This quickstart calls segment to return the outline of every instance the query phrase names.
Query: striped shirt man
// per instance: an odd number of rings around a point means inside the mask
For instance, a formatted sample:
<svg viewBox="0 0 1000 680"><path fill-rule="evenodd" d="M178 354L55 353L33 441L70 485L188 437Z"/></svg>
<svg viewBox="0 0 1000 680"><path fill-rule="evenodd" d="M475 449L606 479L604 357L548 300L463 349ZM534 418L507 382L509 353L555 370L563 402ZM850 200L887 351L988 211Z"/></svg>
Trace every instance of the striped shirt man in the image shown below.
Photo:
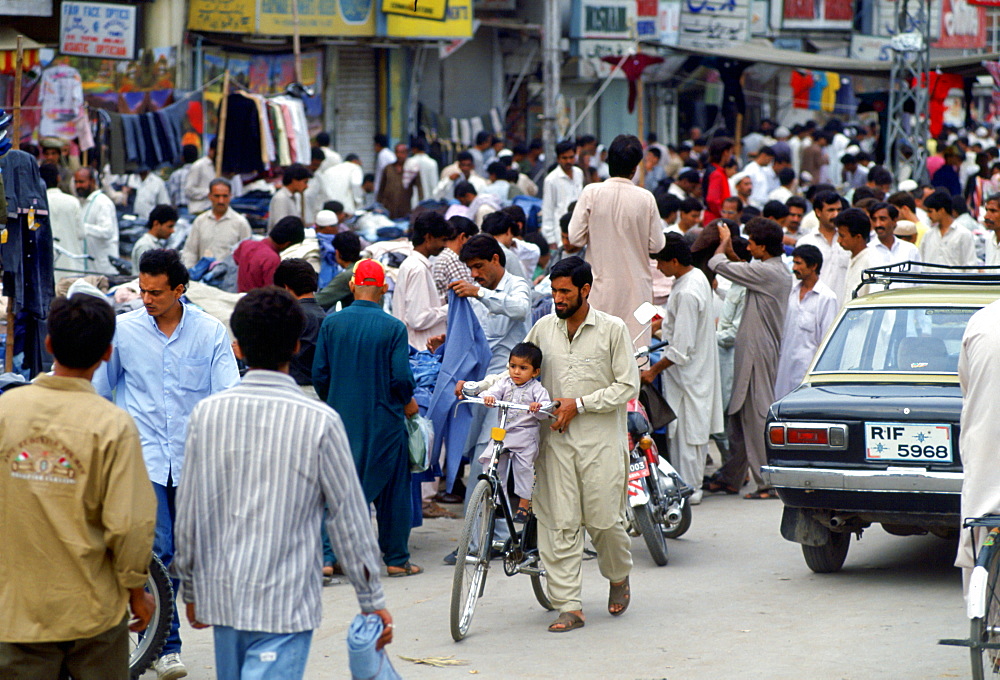
<svg viewBox="0 0 1000 680"><path fill-rule="evenodd" d="M329 406L305 397L289 375L272 371L251 369L238 386L201 401L191 415L186 446L186 463L177 499L175 575L181 580L184 602L195 603L198 620L206 624L267 633L295 633L318 628L321 616L321 573L320 528L325 503L329 509L327 526L338 561L354 585L361 610L367 612L386 608L379 576L379 552L341 419Z"/></svg>

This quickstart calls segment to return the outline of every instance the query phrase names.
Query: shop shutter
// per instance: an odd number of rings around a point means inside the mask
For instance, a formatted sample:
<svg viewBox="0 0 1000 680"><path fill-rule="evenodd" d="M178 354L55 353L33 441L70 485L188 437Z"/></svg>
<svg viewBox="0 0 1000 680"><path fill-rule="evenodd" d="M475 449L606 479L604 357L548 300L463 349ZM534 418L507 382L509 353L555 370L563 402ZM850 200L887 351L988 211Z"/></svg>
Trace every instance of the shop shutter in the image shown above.
<svg viewBox="0 0 1000 680"><path fill-rule="evenodd" d="M334 149L343 156L353 152L359 156L365 173L374 173L373 136L378 132L376 128L377 112L376 108L377 92L376 60L374 50L365 46L340 46L338 50L336 94L336 134L334 142Z"/></svg>

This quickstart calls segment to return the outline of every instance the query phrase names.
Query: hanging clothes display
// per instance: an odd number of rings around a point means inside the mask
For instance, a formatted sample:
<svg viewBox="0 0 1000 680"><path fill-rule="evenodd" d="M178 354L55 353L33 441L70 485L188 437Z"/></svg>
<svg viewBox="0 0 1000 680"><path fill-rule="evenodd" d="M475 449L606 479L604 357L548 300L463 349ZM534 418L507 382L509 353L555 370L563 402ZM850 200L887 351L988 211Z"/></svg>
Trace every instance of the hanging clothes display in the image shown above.
<svg viewBox="0 0 1000 680"><path fill-rule="evenodd" d="M808 109L810 92L814 84L812 73L808 71L793 70L791 76L791 86L793 93L793 108Z"/></svg>
<svg viewBox="0 0 1000 680"><path fill-rule="evenodd" d="M46 333L45 324L49 306L54 296L53 261L53 243L49 221L46 188L40 177L37 161L25 151L11 150L0 159L0 173L2 177L7 209L3 235L0 235L0 262L3 268L2 285L3 295L13 300L14 312L18 317L18 332L24 332L24 360L22 366L33 376L45 370L43 341Z"/></svg>
<svg viewBox="0 0 1000 680"><path fill-rule="evenodd" d="M308 165L311 157L311 148L307 120L303 102L298 98L282 95L270 100L282 107L285 117L286 124L292 155L292 161Z"/></svg>
<svg viewBox="0 0 1000 680"><path fill-rule="evenodd" d="M40 137L56 137L68 141L76 138L76 127L75 122L82 109L84 102L81 76L76 69L67 65L58 65L44 70L41 79L39 101L41 109Z"/></svg>
<svg viewBox="0 0 1000 680"><path fill-rule="evenodd" d="M242 93L228 94L225 133L225 142L223 147L222 172L242 173L261 172L266 168L262 153L262 131L259 111L255 99Z"/></svg>
<svg viewBox="0 0 1000 680"><path fill-rule="evenodd" d="M823 92L826 87L826 73L821 71L812 71L813 85L809 92L809 104L808 109L816 111L821 110L821 101Z"/></svg>
<svg viewBox="0 0 1000 680"><path fill-rule="evenodd" d="M840 78L838 74L833 72L825 72L826 85L821 95L821 110L830 113L834 113L837 93L840 88Z"/></svg>
<svg viewBox="0 0 1000 680"><path fill-rule="evenodd" d="M852 117L856 114L858 106L858 100L855 94L853 83L853 78L840 76L840 86L836 94L834 112L838 114Z"/></svg>
<svg viewBox="0 0 1000 680"><path fill-rule="evenodd" d="M182 100L158 111L140 114L129 114L107 113L109 128L109 161L112 173L126 174L142 170L154 170L162 167L179 165L182 157L182 122L187 114L188 101Z"/></svg>

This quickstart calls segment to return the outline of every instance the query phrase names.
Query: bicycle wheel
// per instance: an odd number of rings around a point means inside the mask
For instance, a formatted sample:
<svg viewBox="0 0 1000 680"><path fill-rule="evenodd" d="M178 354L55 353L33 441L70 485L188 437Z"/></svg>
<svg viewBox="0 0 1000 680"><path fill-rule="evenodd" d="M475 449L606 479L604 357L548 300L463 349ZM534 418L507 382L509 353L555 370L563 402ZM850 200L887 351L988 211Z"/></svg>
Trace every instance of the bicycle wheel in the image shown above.
<svg viewBox="0 0 1000 680"><path fill-rule="evenodd" d="M652 513L648 504L636 505L633 510L637 525L653 559L657 566L665 566L668 561L667 547L663 533L660 526L653 518Z"/></svg>
<svg viewBox="0 0 1000 680"><path fill-rule="evenodd" d="M546 584L544 570L538 550L537 544L538 524L537 518L533 514L525 526L522 547L533 559L532 566L542 571L544 574L530 574L531 583L534 596L539 604L548 611L553 611L554 607L547 596Z"/></svg>
<svg viewBox="0 0 1000 680"><path fill-rule="evenodd" d="M174 604L173 589L166 568L157 556L153 554L149 567L149 574L145 589L153 595L155 605L154 612L145 631L141 633L130 633L131 647L129 661L130 678L136 680L148 669L159 655L167 638L174 613Z"/></svg>
<svg viewBox="0 0 1000 680"><path fill-rule="evenodd" d="M985 587L976 589L970 582L970 598L976 591L979 595L981 616L973 618L971 622L971 639L975 642L990 644L1000 644L1000 546L993 544L988 538L977 559L976 572L981 567L986 570ZM971 648L971 657L974 680L979 680L1000 678L1000 649L983 649ZM1000 538L991 532L989 538ZM972 582L978 580L974 573Z"/></svg>
<svg viewBox="0 0 1000 680"><path fill-rule="evenodd" d="M465 523L459 540L452 591L450 625L452 637L456 642L463 640L469 629L477 603L483 592L490 563L495 507L489 482L480 480L474 490L467 508Z"/></svg>

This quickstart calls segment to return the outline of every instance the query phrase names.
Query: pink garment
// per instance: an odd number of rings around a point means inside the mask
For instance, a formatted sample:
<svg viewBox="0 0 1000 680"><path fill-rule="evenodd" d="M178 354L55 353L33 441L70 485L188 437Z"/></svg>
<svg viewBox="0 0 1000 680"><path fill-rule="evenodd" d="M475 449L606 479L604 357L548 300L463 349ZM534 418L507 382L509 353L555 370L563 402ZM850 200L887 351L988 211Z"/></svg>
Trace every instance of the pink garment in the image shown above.
<svg viewBox="0 0 1000 680"><path fill-rule="evenodd" d="M936 172L945 164L945 159L941 156L933 155L927 158L926 164L928 171L928 176L933 177Z"/></svg>
<svg viewBox="0 0 1000 680"><path fill-rule="evenodd" d="M308 164L308 159L304 161L298 158L298 152L295 132L295 128L293 123L291 109L286 105L279 105L280 111L285 125L285 129L288 140L291 160L294 163L298 162Z"/></svg>

